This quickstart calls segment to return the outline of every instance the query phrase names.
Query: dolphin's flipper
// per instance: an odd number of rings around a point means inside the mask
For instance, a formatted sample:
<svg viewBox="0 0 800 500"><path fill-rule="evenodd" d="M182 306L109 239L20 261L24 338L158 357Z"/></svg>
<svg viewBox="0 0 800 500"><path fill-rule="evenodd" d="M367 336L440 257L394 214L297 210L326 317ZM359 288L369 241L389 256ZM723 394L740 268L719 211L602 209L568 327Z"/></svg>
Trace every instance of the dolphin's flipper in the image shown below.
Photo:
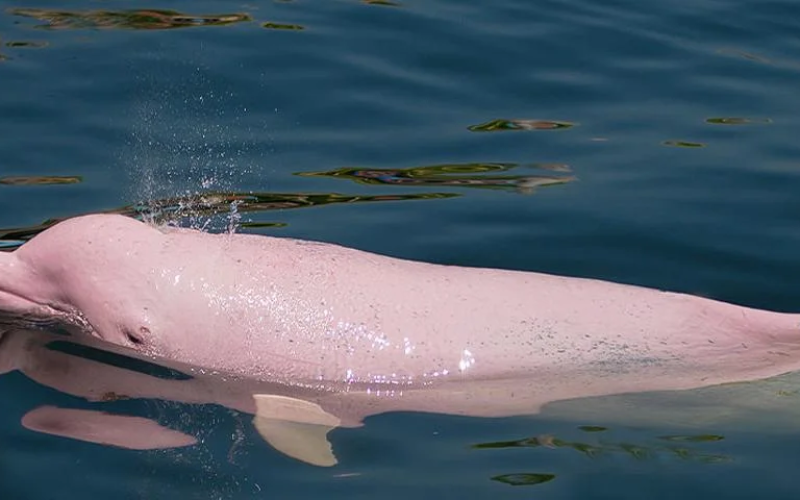
<svg viewBox="0 0 800 500"><path fill-rule="evenodd" d="M256 404L256 415L253 421L258 433L275 449L295 459L317 466L329 467L335 465L337 461L326 433L340 425L340 419L324 410L318 404L283 396L257 394L253 396Z"/></svg>
<svg viewBox="0 0 800 500"><path fill-rule="evenodd" d="M196 445L197 439L182 432L164 427L148 418L112 414L93 410L71 409L48 406L41 406L27 413L22 420L22 425L27 429L57 436L98 444L116 446L129 449L142 450L164 449Z"/></svg>

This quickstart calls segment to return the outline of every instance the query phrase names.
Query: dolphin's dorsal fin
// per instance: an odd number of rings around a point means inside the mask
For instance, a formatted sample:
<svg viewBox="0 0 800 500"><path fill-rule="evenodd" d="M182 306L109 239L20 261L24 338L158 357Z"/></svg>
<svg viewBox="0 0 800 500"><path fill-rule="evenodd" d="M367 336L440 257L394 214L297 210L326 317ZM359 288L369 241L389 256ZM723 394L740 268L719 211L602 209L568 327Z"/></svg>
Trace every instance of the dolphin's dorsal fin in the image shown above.
<svg viewBox="0 0 800 500"><path fill-rule="evenodd" d="M256 394L254 398L256 406L256 415L253 421L258 433L275 449L295 459L314 465L328 467L335 465L337 461L327 437L329 431L339 426L340 419L324 410L317 404L302 400L283 396Z"/></svg>

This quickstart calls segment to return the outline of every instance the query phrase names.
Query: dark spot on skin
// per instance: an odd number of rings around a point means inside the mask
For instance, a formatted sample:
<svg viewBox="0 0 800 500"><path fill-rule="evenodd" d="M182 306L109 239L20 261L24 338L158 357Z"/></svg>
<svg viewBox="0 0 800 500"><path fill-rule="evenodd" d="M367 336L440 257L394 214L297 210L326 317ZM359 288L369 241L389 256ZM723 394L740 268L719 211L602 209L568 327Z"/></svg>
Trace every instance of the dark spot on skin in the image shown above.
<svg viewBox="0 0 800 500"><path fill-rule="evenodd" d="M105 402L110 402L123 400L130 399L128 396L117 394L113 392L107 392L102 395L100 399Z"/></svg>

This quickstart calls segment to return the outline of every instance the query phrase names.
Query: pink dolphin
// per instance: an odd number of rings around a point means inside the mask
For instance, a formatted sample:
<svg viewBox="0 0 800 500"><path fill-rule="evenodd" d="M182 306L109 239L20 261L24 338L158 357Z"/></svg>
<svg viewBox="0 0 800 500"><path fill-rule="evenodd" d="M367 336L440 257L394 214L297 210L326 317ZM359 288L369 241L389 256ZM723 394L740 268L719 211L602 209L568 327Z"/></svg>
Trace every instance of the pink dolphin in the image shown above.
<svg viewBox="0 0 800 500"><path fill-rule="evenodd" d="M593 280L532 273L435 265L396 259L324 243L250 235L214 235L192 230L154 227L118 215L94 215L67 220L47 230L12 254L0 254L0 310L34 321L64 321L106 343L155 359L190 365L209 373L269 383L252 396L258 414L272 421L331 428L340 425L358 425L365 416L393 410L425 411L490 416L534 413L545 403L573 398L644 391L686 389L768 377L800 369L800 315L763 311L692 296Z"/></svg>

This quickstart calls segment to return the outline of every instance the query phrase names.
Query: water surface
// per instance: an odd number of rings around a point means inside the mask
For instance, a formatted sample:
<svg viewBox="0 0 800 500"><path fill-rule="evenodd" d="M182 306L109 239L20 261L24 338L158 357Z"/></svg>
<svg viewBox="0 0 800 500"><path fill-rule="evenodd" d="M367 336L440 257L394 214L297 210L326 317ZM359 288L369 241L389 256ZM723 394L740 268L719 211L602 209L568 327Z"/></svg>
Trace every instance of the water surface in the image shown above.
<svg viewBox="0 0 800 500"><path fill-rule="evenodd" d="M312 0L236 3L208 1L0 3L0 238L12 249L53 221L81 213L109 211L167 219L223 231L235 205L243 231L317 239L412 259L586 276L688 292L762 308L797 311L800 276L800 165L798 77L800 73L800 6L788 0L612 2L498 0L493 2ZM797 498L800 486L792 465L797 459L797 397L792 379L735 394L616 398L554 405L538 417L487 420L416 414L378 415L360 429L337 430L331 435L341 464L333 469L316 469L279 455L258 439L247 416L219 408L130 400L92 404L41 386L16 372L0 376L4 404L0 482L4 498L347 498L610 498ZM19 426L21 415L40 405L91 408L151 417L201 437L197 446L172 451L132 452L33 433Z"/></svg>

